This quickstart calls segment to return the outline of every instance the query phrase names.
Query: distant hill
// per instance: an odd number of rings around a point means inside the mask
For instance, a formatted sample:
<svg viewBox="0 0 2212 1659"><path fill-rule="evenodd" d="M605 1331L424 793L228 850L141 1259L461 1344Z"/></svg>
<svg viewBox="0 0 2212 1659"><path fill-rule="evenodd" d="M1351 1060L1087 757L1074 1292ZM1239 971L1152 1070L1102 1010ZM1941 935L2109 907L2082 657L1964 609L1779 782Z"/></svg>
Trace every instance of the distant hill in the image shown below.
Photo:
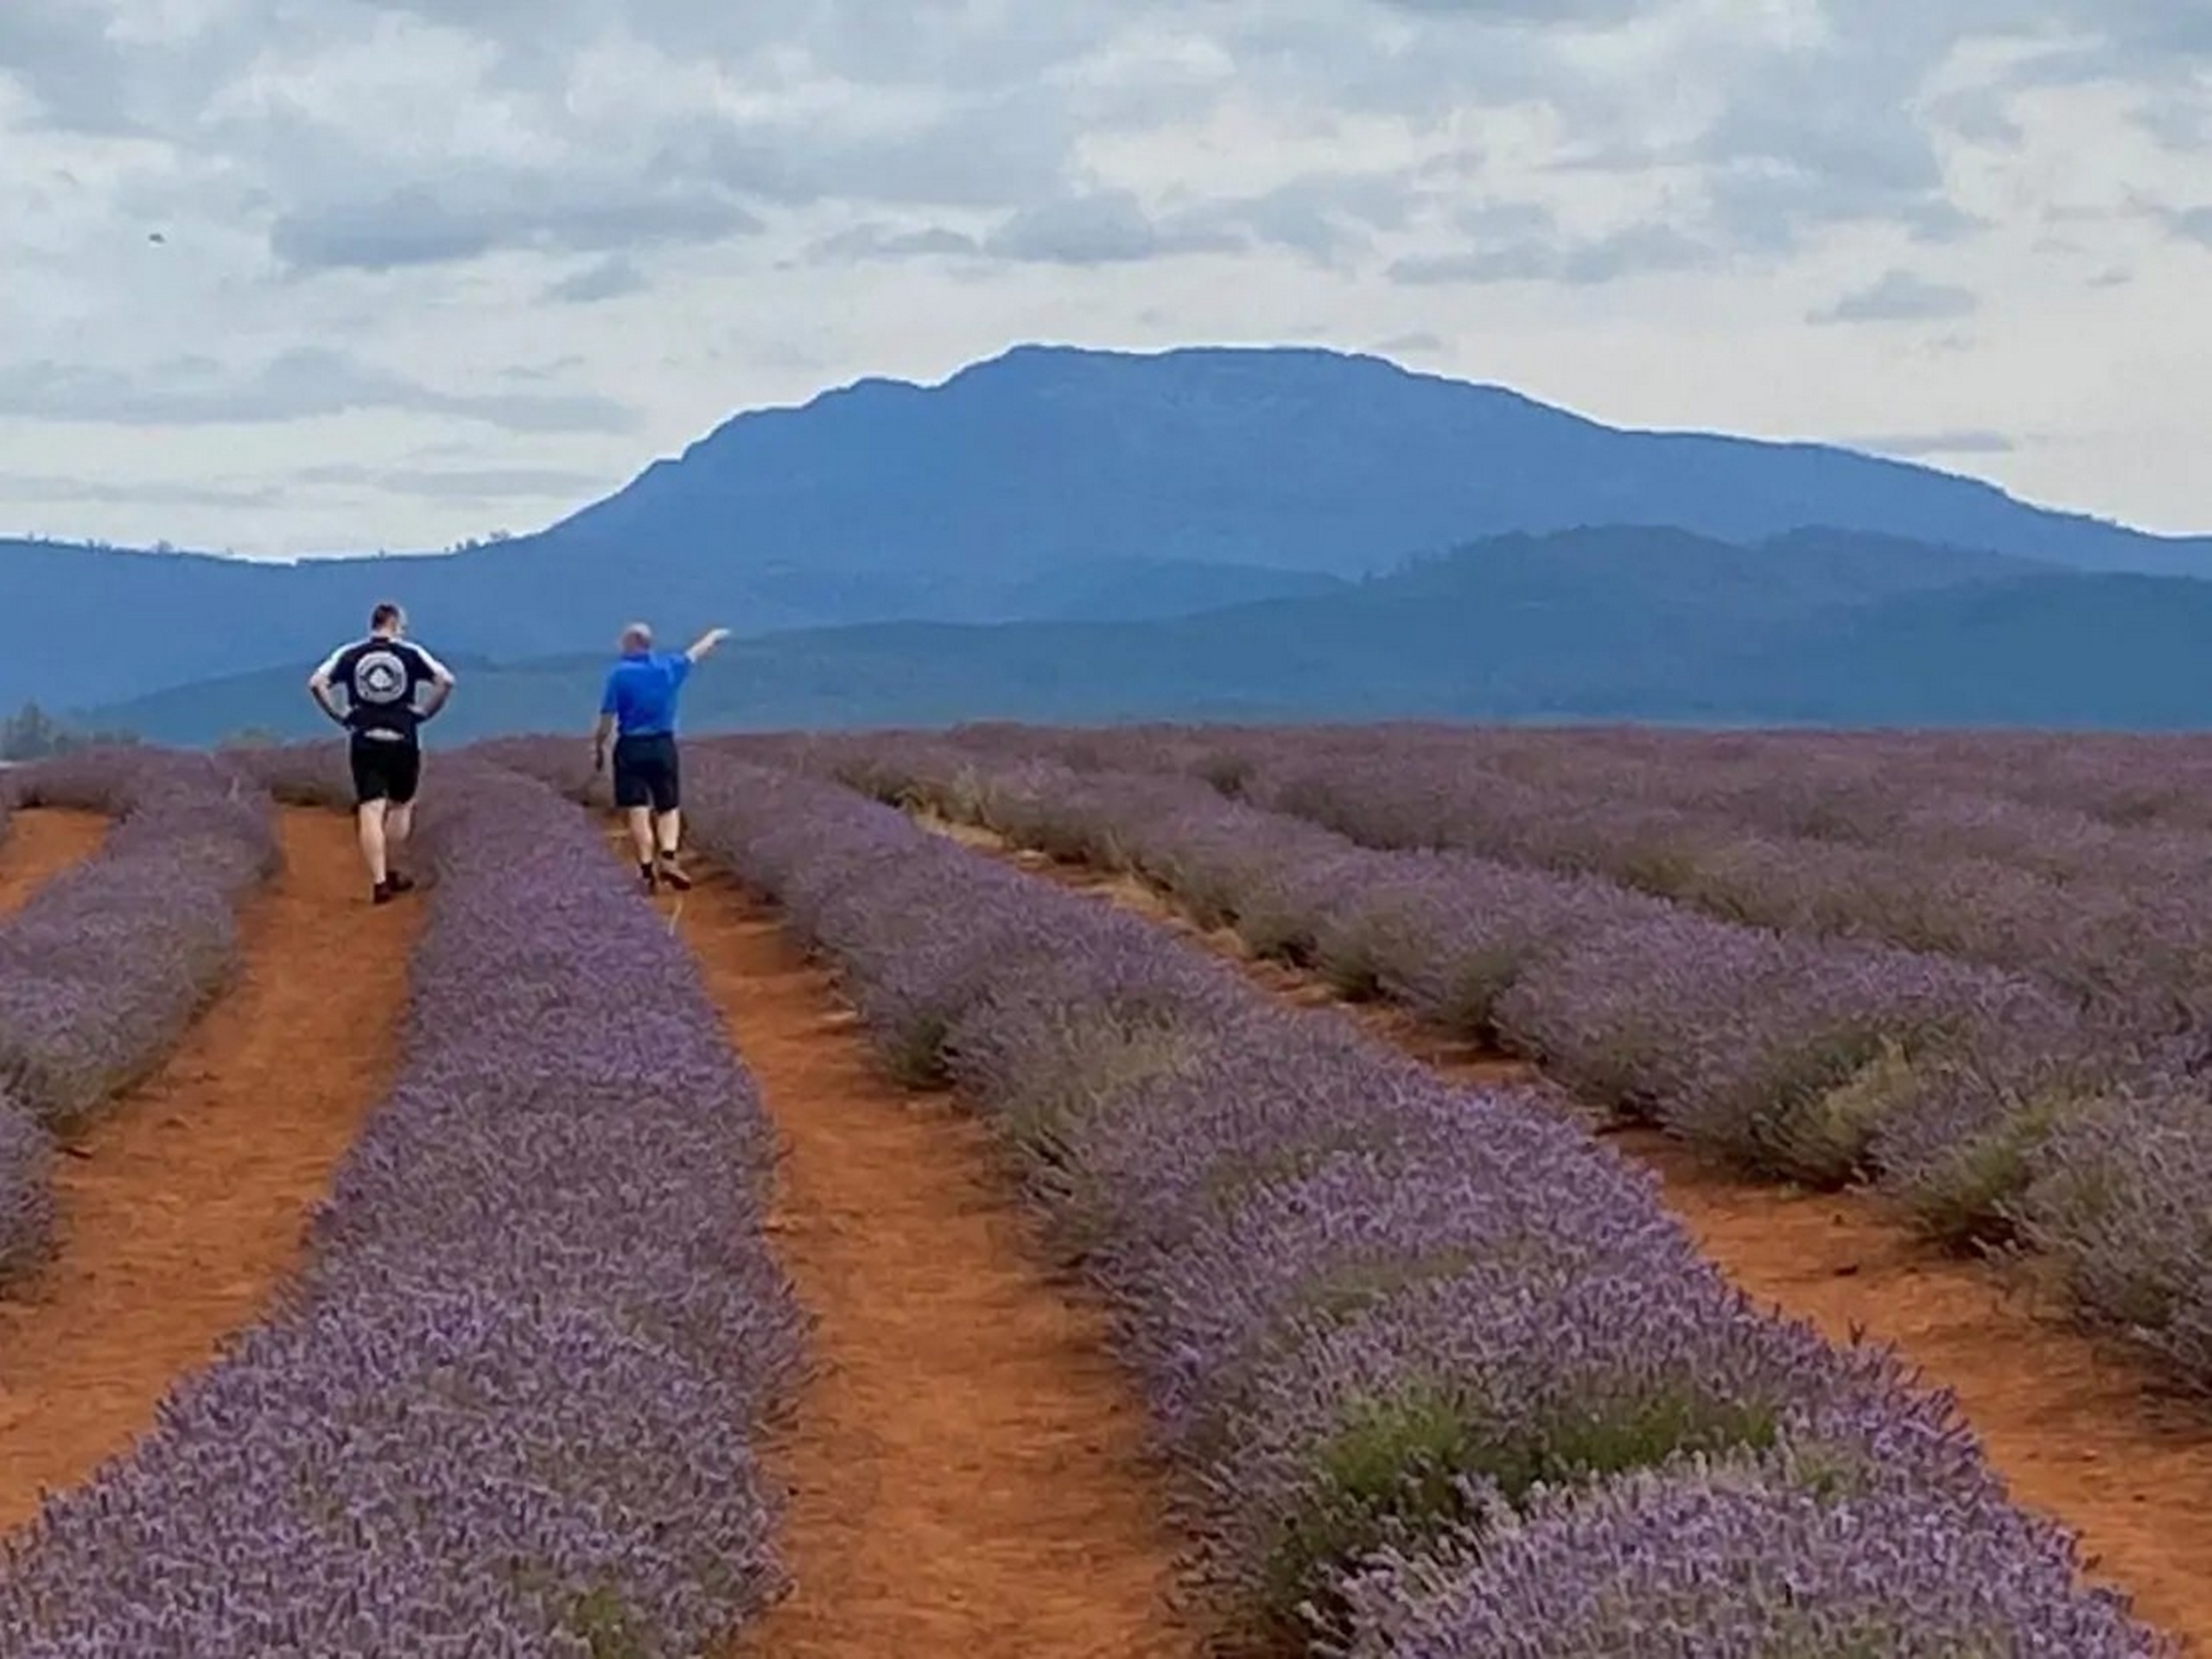
<svg viewBox="0 0 2212 1659"><path fill-rule="evenodd" d="M1182 617L1105 623L872 624L733 641L692 683L686 714L694 730L942 724L969 720L1638 719L1746 723L2028 723L2152 728L2212 724L2212 582L2060 571L1990 554L1832 532L1801 532L1748 549L1669 529L1611 529L1489 539L1321 595L1271 600ZM441 742L534 729L588 730L607 658L596 653L504 664L456 658L464 688L435 731ZM296 673L252 674L89 711L86 718L168 742L206 743L251 726L300 735L321 731Z"/></svg>
<svg viewBox="0 0 2212 1659"><path fill-rule="evenodd" d="M443 651L514 661L601 649L629 616L647 615L671 632L722 620L754 635L882 622L1151 622L1258 602L1300 602L1471 538L1611 524L1662 524L1747 546L1810 526L1984 550L2069 569L2212 575L2212 540L2166 538L2024 505L1980 482L1822 446L1618 430L1501 389L1411 372L1376 358L1306 349L1195 348L1148 355L1024 346L927 387L871 378L789 409L745 412L601 502L541 532L448 556L269 564L39 543L0 543L0 707L35 696L54 707L111 703L228 672L300 672L387 594L407 602L425 639Z"/></svg>
<svg viewBox="0 0 2212 1659"><path fill-rule="evenodd" d="M2056 573L1896 596L1775 630L1686 671L1626 690L1624 701L1664 717L1819 724L1993 726L2151 731L2212 730L2212 582L2166 577Z"/></svg>

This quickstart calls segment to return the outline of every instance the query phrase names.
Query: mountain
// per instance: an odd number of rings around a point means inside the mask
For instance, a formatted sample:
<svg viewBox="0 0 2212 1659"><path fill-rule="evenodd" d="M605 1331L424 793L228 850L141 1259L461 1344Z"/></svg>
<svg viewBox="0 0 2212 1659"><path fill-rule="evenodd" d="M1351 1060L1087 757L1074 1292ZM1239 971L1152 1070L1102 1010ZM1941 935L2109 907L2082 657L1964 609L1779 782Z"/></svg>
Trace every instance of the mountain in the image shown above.
<svg viewBox="0 0 2212 1659"><path fill-rule="evenodd" d="M1853 610L1777 629L1752 644L1711 656L1699 669L1630 690L1626 699L1670 719L1826 725L2004 727L2199 732L2212 722L2212 582L2167 577L2055 573L1889 597Z"/></svg>
<svg viewBox="0 0 2212 1659"><path fill-rule="evenodd" d="M1412 372L1376 358L1309 349L1198 348L1140 354L1032 346L969 366L936 386L867 379L792 408L745 412L601 502L541 531L449 555L264 563L34 543L0 543L0 707L33 696L57 708L124 702L168 688L268 669L296 677L387 595L407 603L423 638L440 652L516 661L602 650L626 619L643 614L672 633L721 621L757 636L892 621L1147 623L1261 602L1303 602L1467 540L1609 524L1668 525L1746 548L1811 526L1987 551L2078 569L2212 575L2212 540L2165 538L2023 504L1986 484L1828 447L1616 429L1500 388Z"/></svg>
<svg viewBox="0 0 2212 1659"><path fill-rule="evenodd" d="M2048 671L2007 644L1961 658L1941 619L2028 594L2025 607L2063 629L2069 607L2120 624L2126 607L2188 608L2212 600L2212 582L2063 572L1992 554L1830 531L1799 532L1748 548L1661 527L1499 537L1327 592L1139 621L982 624L895 623L786 632L731 642L691 683L685 712L693 730L946 723L992 717L1063 721L1160 719L1310 720L1401 717L1758 719L1817 703L1827 718L1853 718L1852 690L1908 721L1948 723L1997 675L2031 682ZM588 729L607 658L601 654L502 664L455 658L463 687L435 730L440 741L529 730ZM168 742L204 744L249 727L301 736L322 730L296 673L250 674L89 711L84 718ZM2175 632L2159 636L2133 668L2107 672L2086 695L2121 713L2131 690L2186 655ZM1861 670L1862 659L1891 626L1910 642L1906 658Z"/></svg>

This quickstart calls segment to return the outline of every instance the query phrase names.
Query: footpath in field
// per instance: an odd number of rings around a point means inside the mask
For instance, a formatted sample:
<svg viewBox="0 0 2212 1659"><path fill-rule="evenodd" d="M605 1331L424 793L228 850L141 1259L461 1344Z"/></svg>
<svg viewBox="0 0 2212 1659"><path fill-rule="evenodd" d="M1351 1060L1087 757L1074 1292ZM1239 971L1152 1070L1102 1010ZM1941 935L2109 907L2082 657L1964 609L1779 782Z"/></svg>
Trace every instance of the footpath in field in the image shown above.
<svg viewBox="0 0 2212 1659"><path fill-rule="evenodd" d="M368 908L348 821L334 814L288 810L280 823L285 868L242 911L242 973L153 1077L123 1097L57 1163L61 1236L58 1260L15 1300L0 1300L0 1530L35 1516L43 1491L77 1483L146 1429L175 1378L208 1362L225 1337L252 1319L296 1257L304 1219L372 1106L383 1097L394 1061L417 904ZM17 815L11 835L39 846L60 833L45 822L80 817L38 810Z"/></svg>
<svg viewBox="0 0 2212 1659"><path fill-rule="evenodd" d="M830 979L787 938L772 911L718 877L664 906L691 948L785 1142L773 1242L817 1325L810 1344L818 1372L774 1446L775 1472L793 1491L779 1545L797 1579L793 1593L755 1625L738 1651L792 1659L928 1653L970 1659L1146 1659L1202 1653L1202 1643L1173 1610L1174 1554L1158 1481L1142 1458L1142 1416L1106 1351L1102 1317L1052 1282L993 1164L986 1130L938 1097L912 1096L885 1079Z"/></svg>
<svg viewBox="0 0 2212 1659"><path fill-rule="evenodd" d="M1796 1194L1737 1179L1656 1130L1606 1135L1661 1177L1666 1200L1711 1258L1751 1297L1809 1321L1834 1341L1861 1336L1897 1348L1931 1386L1952 1390L2018 1503L2055 1517L2079 1535L2092 1573L2132 1593L2139 1616L2188 1640L2192 1651L2212 1654L2212 1414L2162 1392L2133 1357L2068 1328L2036 1306L2025 1281L1939 1254L1863 1194ZM1168 899L1135 878L1060 864L979 829L925 817L926 826L1042 877L1127 908L1239 963L1254 981L1290 1002L1315 1007L1340 1001L1318 976L1274 962L1255 961L1234 933L1203 931ZM1460 1080L1479 1084L1528 1077L1525 1063L1469 1047L1383 1006L1348 1007L1373 1033Z"/></svg>
<svg viewBox="0 0 2212 1659"><path fill-rule="evenodd" d="M108 821L99 814L85 811L41 809L15 813L0 836L0 918L13 913L48 880L92 855L105 836Z"/></svg>

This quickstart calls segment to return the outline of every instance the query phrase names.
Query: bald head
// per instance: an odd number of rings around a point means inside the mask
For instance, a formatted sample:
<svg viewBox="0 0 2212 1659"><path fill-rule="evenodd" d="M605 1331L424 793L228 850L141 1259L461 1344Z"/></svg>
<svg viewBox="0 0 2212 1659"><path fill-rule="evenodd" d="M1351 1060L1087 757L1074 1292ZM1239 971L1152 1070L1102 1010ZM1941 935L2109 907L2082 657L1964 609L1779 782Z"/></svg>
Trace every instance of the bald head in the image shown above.
<svg viewBox="0 0 2212 1659"><path fill-rule="evenodd" d="M626 626L620 636L620 648L626 655L649 652L652 646L653 636L651 627L643 622L632 622Z"/></svg>

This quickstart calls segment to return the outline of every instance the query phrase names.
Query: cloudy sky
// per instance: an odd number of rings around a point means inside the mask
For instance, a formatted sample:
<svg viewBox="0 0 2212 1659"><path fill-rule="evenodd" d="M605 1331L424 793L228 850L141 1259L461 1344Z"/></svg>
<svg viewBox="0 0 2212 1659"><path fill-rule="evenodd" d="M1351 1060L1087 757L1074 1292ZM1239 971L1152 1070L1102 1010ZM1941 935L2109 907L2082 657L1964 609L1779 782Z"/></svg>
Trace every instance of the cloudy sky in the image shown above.
<svg viewBox="0 0 2212 1659"><path fill-rule="evenodd" d="M429 546L557 518L745 407L794 401L867 373L932 380L1020 339L1146 347L1191 341L1294 341L1381 351L1412 365L1510 385L1617 423L1841 440L1982 475L2027 496L2167 530L2212 530L2212 8L2166 0L0 0L0 530L283 552Z"/></svg>

